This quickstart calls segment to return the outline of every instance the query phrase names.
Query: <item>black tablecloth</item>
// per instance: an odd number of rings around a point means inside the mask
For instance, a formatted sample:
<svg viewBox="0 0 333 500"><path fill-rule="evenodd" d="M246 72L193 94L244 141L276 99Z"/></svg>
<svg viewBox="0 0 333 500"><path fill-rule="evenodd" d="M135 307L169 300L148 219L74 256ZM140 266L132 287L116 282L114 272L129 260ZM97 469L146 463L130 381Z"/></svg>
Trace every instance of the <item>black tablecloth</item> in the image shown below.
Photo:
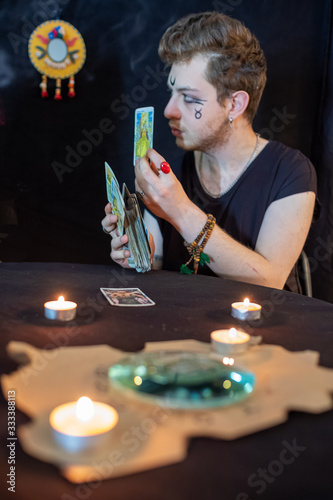
<svg viewBox="0 0 333 500"><path fill-rule="evenodd" d="M1 373L8 373L18 366L6 355L5 348L9 340L24 341L40 348L62 346L106 344L125 351L137 351L143 348L145 342L180 339L194 339L209 342L211 330L240 325L230 314L230 305L247 297L263 306L263 320L255 323L242 324L243 328L253 335L262 334L264 343L281 345L292 351L311 349L320 352L320 365L333 368L333 304L286 292L207 276L190 276L166 272L153 272L142 274L112 266L95 266L70 264L2 263L0 267L0 311ZM7 429L7 403L1 396L1 498L15 498L19 500L53 499L70 500L76 499L151 500L189 500L195 498L207 500L235 500L274 499L327 500L333 498L333 483L331 476L333 453L333 411L317 415L291 411L287 423L231 442L204 438L191 439L187 459L181 463L96 484L76 486L63 479L56 468L26 455L17 443L16 452L16 494L7 491L8 451L6 447ZM123 308L110 306L99 291L99 287L140 287L157 305L152 307ZM63 324L46 320L43 315L44 301L57 299L61 295L78 303L78 315L73 324ZM17 425L27 422L28 418L17 409ZM288 455L288 464L280 459Z"/></svg>

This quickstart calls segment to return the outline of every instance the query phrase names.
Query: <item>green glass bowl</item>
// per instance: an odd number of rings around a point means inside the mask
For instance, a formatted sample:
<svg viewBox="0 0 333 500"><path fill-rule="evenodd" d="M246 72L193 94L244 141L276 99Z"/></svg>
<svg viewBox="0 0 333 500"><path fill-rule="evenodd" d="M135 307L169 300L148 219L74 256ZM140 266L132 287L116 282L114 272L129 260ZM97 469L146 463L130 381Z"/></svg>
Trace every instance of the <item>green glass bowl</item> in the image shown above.
<svg viewBox="0 0 333 500"><path fill-rule="evenodd" d="M109 368L109 379L112 386L117 390L145 401L171 408L182 409L201 409L227 406L238 402L250 396L255 386L255 374L233 367L227 367L219 361L204 354L179 351L156 351L130 355Z"/></svg>

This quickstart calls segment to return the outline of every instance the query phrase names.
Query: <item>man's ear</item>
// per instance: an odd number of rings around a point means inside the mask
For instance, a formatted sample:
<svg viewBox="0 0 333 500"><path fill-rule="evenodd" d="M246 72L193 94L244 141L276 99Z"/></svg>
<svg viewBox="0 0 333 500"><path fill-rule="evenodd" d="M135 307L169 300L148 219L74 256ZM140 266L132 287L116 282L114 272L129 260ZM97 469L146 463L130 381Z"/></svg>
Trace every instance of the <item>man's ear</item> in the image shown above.
<svg viewBox="0 0 333 500"><path fill-rule="evenodd" d="M229 117L230 117L234 120L239 116L243 114L245 111L249 103L249 94L245 91L237 91L233 93L229 99Z"/></svg>

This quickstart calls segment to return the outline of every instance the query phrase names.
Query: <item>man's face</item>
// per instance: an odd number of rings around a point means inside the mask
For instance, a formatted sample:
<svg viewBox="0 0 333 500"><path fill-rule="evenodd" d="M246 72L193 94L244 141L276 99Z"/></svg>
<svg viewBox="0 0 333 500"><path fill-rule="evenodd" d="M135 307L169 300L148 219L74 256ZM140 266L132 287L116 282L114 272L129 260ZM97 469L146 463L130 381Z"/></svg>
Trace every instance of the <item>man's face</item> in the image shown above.
<svg viewBox="0 0 333 500"><path fill-rule="evenodd" d="M176 144L184 150L197 150L207 152L213 152L225 142L230 132L228 116L224 104L220 105L217 101L216 89L205 79L204 73L208 59L198 55L186 63L176 63L172 65L168 79L168 86L172 93L171 97L164 111L164 115L169 121L172 133L176 138Z"/></svg>

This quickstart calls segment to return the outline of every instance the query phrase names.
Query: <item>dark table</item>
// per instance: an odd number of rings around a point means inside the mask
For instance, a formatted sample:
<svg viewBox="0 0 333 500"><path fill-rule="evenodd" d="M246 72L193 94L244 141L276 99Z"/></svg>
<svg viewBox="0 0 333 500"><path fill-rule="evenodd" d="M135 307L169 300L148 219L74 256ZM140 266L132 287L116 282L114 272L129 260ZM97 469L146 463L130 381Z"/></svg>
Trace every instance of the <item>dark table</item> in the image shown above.
<svg viewBox="0 0 333 500"><path fill-rule="evenodd" d="M1 373L8 373L16 369L18 365L8 357L5 350L7 343L12 340L27 342L39 348L57 346L63 343L70 346L105 344L126 351L137 351L143 348L146 341L193 339L209 342L211 330L240 325L230 314L230 304L248 297L263 306L263 320L256 323L241 325L252 335L261 334L265 343L281 345L292 351L309 350L319 351L321 366L333 368L333 304L278 290L206 276L190 276L167 272L153 272L141 274L116 267L50 263L0 263L0 311ZM66 481L52 465L39 461L24 453L18 442L16 449L16 494L7 491L8 451L6 447L7 429L7 403L1 395L0 417L1 421L1 498L14 498L18 500L72 500L76 499L149 500L254 500L258 498L273 500L328 500L333 498L332 464L333 460L333 410L317 415L291 411L287 423L232 441L197 438L190 442L187 458L184 462L134 475L104 481L96 488L92 485L77 486ZM143 308L120 308L110 306L99 291L100 287L140 287L157 305ZM79 311L74 325L54 325L43 317L44 301L56 299L60 294L78 303ZM277 464L286 443L295 447L295 460L282 466ZM29 418L17 409L15 425L25 424ZM66 327L70 335L60 335Z"/></svg>

